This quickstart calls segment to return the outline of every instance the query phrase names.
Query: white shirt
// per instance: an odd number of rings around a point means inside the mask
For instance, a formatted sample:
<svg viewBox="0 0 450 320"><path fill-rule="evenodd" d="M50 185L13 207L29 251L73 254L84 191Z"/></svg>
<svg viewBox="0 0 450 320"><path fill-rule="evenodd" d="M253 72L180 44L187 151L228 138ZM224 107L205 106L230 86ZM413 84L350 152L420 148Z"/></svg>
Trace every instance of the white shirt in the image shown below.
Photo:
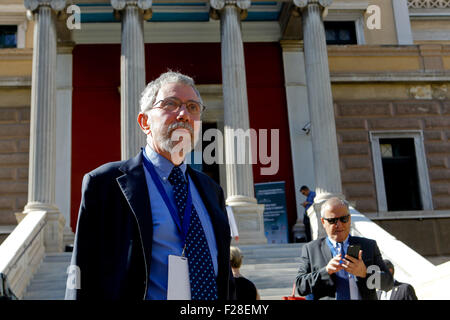
<svg viewBox="0 0 450 320"><path fill-rule="evenodd" d="M390 300L392 292L392 290L386 291L388 292L384 291L381 290L381 293L379 301L380 300Z"/></svg>

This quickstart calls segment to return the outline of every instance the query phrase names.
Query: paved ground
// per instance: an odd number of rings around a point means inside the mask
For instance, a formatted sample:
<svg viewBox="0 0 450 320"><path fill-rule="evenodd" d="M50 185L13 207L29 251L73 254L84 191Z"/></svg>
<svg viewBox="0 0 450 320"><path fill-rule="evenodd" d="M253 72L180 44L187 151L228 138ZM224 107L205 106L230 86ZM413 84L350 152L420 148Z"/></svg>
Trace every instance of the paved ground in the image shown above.
<svg viewBox="0 0 450 320"><path fill-rule="evenodd" d="M239 246L244 255L244 262L241 272L246 277L254 282L260 293L261 299L266 300L271 299L276 300L280 300L282 296L290 295L298 266L298 259L302 244L286 244L284 245L277 245ZM71 253L61 253L59 254L46 254L46 255L37 273L31 282L24 299L27 300L60 300L64 299L67 276L67 269L70 263Z"/></svg>

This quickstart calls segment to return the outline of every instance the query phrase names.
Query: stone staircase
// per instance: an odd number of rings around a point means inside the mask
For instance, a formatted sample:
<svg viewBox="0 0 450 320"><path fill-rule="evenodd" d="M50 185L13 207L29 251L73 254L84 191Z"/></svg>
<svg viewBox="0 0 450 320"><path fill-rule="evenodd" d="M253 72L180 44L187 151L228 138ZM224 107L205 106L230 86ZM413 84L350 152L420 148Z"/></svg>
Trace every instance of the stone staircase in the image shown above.
<svg viewBox="0 0 450 320"><path fill-rule="evenodd" d="M291 295L293 284L295 280L299 264L301 250L303 243L294 244L278 244L238 246L244 255L243 264L240 270L241 274L253 282L257 288L262 300L281 300L283 296Z"/></svg>
<svg viewBox="0 0 450 320"><path fill-rule="evenodd" d="M23 300L63 300L65 296L66 283L67 279L67 269L70 264L72 252L65 252L63 253L47 253L44 258L44 259L37 272L31 281L25 294Z"/></svg>
<svg viewBox="0 0 450 320"><path fill-rule="evenodd" d="M282 296L290 295L292 291L292 286L296 276L301 248L303 244L286 244L278 245L271 244L267 245L252 245L238 246L241 250L244 256L243 265L241 269L242 275L253 281L259 292L262 300L280 300ZM27 290L23 300L63 300L65 295L65 290L67 278L67 269L70 263L71 253L62 253L46 254L42 263Z"/></svg>

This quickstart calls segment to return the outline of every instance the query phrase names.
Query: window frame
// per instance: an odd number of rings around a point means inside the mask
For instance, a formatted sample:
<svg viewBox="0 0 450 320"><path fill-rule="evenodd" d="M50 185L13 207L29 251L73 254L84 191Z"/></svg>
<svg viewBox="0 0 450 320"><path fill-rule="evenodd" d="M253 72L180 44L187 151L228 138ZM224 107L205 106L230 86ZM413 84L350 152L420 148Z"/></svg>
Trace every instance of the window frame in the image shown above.
<svg viewBox="0 0 450 320"><path fill-rule="evenodd" d="M422 205L422 210L433 210L433 206L430 182L428 172L428 168L425 153L425 149L423 141L423 130L399 130L389 131L369 131L372 155L372 159L374 166L374 174L377 198L378 212L388 212L386 193L381 154L379 140L382 139L407 138L414 138L414 144L418 175L419 189Z"/></svg>
<svg viewBox="0 0 450 320"><path fill-rule="evenodd" d="M362 45L366 44L365 35L365 21L364 19L365 9L367 6L362 10L358 8L353 9L346 9L334 7L333 8L333 4L328 11L328 13L324 20L326 22L338 22L343 21L350 22L354 22L355 26L356 37L357 43L356 45Z"/></svg>

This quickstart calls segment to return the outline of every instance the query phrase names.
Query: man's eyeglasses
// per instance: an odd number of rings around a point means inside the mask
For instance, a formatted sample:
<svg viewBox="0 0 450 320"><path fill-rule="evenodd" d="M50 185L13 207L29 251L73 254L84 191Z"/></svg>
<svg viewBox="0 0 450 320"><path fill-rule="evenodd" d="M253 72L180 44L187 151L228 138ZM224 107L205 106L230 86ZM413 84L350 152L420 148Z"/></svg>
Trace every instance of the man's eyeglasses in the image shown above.
<svg viewBox="0 0 450 320"><path fill-rule="evenodd" d="M184 102L179 99L175 97L171 97L160 100L153 105L154 108L160 108L166 111L173 112L175 112L179 110L184 103L186 106L187 111L192 115L198 115L202 113L206 108L206 107L199 102L190 100L186 102ZM159 103L160 107L156 107Z"/></svg>
<svg viewBox="0 0 450 320"><path fill-rule="evenodd" d="M322 218L332 225L337 224L338 220L342 222L343 223L347 223L349 221L350 215L351 214L343 216L336 218Z"/></svg>

